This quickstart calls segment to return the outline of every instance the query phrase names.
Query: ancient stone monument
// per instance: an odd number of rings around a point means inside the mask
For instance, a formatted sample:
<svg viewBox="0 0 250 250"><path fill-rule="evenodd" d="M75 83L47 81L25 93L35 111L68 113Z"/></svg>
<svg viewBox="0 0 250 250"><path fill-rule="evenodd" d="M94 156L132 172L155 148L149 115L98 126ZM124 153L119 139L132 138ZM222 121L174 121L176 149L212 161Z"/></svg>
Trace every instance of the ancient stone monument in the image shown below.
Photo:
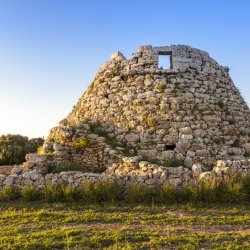
<svg viewBox="0 0 250 250"><path fill-rule="evenodd" d="M236 160L243 160L249 153L250 114L249 109L230 77L228 68L221 66L204 51L181 45L173 45L160 47L144 46L140 47L138 52L132 54L131 59L127 59L119 52L114 53L109 61L100 67L95 78L66 119L60 122L59 127L53 128L44 146L45 152L52 152L57 160L71 160L96 168L110 165L119 158L127 154L134 156L140 156L150 161L156 161L162 164L173 159L181 159L188 168L197 163L207 167L213 167L217 160L223 159ZM169 68L158 68L158 58L169 57Z"/></svg>
<svg viewBox="0 0 250 250"><path fill-rule="evenodd" d="M230 77L228 68L221 66L204 51L181 45L170 45L161 47L143 46L127 60L120 52L114 53L109 61L100 67L93 82L89 86L67 118L61 121L58 126L52 129L43 147L44 155L30 154L26 156L27 162L23 163L21 167L13 167L10 175L0 174L0 188L6 185L22 186L29 185L42 188L49 183L57 184L63 182L79 187L85 181L97 181L102 180L114 182L126 187L136 182L153 188L158 185L171 184L180 187L187 184L194 184L203 179L216 178L223 178L233 171L244 175L250 173L250 148L249 135L250 111ZM65 162L74 162L82 166L83 171L72 171L57 173L52 172L48 173L48 167ZM168 67L159 67L159 57L167 57L169 61Z"/></svg>

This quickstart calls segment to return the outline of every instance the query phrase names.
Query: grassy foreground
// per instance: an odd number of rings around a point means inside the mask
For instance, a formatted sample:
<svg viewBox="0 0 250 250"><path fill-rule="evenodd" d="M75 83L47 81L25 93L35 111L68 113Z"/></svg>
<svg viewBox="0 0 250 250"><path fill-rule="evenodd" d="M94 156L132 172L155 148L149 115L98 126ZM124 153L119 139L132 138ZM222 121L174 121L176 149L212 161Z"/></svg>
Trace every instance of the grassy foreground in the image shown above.
<svg viewBox="0 0 250 250"><path fill-rule="evenodd" d="M35 202L25 202L19 201L0 203L0 249L113 249L208 249L250 249L250 204L232 205L177 204L175 205L126 205L122 202L120 205L110 204L86 205L78 203L47 203L39 201Z"/></svg>

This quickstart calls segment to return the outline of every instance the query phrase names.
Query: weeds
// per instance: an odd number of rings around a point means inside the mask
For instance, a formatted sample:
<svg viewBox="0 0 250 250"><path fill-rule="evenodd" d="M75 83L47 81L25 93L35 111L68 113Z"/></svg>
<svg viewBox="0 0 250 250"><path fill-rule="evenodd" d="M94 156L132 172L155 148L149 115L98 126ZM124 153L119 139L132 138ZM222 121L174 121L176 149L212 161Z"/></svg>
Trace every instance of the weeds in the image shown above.
<svg viewBox="0 0 250 250"><path fill-rule="evenodd" d="M181 188L178 188L173 185L167 183L154 187L148 187L147 185L136 182L128 186L124 189L121 185L107 181L85 181L77 187L73 185L63 183L59 184L48 184L41 191L31 186L27 186L20 189L8 186L6 186L0 190L0 201L4 202L14 200L21 197L24 201L29 201L44 200L48 202L69 202L76 201L85 203L122 202L136 204L156 204L189 203L195 204L200 203L241 203L250 201L250 175L244 176L236 175L232 175L222 179L214 179L207 181L202 181L193 185L186 185Z"/></svg>
<svg viewBox="0 0 250 250"><path fill-rule="evenodd" d="M167 80L164 80L163 83L162 81L158 87L158 91L159 93L163 93L165 90L168 83Z"/></svg>
<svg viewBox="0 0 250 250"><path fill-rule="evenodd" d="M213 142L220 145L225 143L225 138L221 137L217 137L213 139Z"/></svg>
<svg viewBox="0 0 250 250"><path fill-rule="evenodd" d="M50 166L48 172L51 173L58 173L70 171L80 171L84 172L86 170L87 172L87 168L83 166L80 164L70 161L64 161L62 162L56 163Z"/></svg>
<svg viewBox="0 0 250 250"><path fill-rule="evenodd" d="M241 147L241 144L239 139L236 139L232 145L230 146L235 147Z"/></svg>
<svg viewBox="0 0 250 250"><path fill-rule="evenodd" d="M65 200L69 202L74 201L78 201L82 199L82 197L83 193L82 188L78 188L72 185L60 185L59 189L61 189L62 193L63 196Z"/></svg>
<svg viewBox="0 0 250 250"><path fill-rule="evenodd" d="M225 104L223 100L221 98L220 100L218 100L217 104L222 110L225 106Z"/></svg>
<svg viewBox="0 0 250 250"><path fill-rule="evenodd" d="M86 147L90 145L90 140L87 138L86 138L80 137L82 138L78 138L74 140L73 140L72 144L73 148L75 148L77 152L82 152Z"/></svg>
<svg viewBox="0 0 250 250"><path fill-rule="evenodd" d="M149 115L146 120L148 126L151 127L155 127L157 125L157 121L156 120L153 116Z"/></svg>
<svg viewBox="0 0 250 250"><path fill-rule="evenodd" d="M42 195L41 190L38 189L33 186L24 186L20 191L21 198L25 201L34 201L39 200L43 197L40 196Z"/></svg>
<svg viewBox="0 0 250 250"><path fill-rule="evenodd" d="M110 202L119 201L121 198L122 197L121 186L111 182L105 181L98 181L93 184L94 189L93 190L93 197L96 202ZM86 194L86 190L84 188L84 190Z"/></svg>
<svg viewBox="0 0 250 250"><path fill-rule="evenodd" d="M48 184L50 185L46 185L43 191L43 196L45 201L50 202L58 202L62 201L67 200L67 197L65 197L65 193L63 192L62 185L58 184Z"/></svg>
<svg viewBox="0 0 250 250"><path fill-rule="evenodd" d="M164 165L166 167L177 167L182 166L186 167L184 161L179 159L178 159L175 158L171 159L165 162Z"/></svg>
<svg viewBox="0 0 250 250"><path fill-rule="evenodd" d="M138 203L151 203L153 200L153 190L149 188L145 185L143 185L139 183L134 183L127 188L127 193L125 199L128 202L133 204Z"/></svg>
<svg viewBox="0 0 250 250"><path fill-rule="evenodd" d="M103 128L101 128L99 123L91 123L90 126L90 131L93 133L105 138L105 142L109 145L110 145L112 149L116 149L116 147L122 147L124 148L123 153L126 156L131 156L135 155L136 151L135 147L129 146L125 143L117 142L117 140L109 135ZM131 153L132 149L134 152L135 153Z"/></svg>
<svg viewBox="0 0 250 250"><path fill-rule="evenodd" d="M20 193L18 189L10 186L4 186L0 191L0 201L11 201L19 198L20 197Z"/></svg>

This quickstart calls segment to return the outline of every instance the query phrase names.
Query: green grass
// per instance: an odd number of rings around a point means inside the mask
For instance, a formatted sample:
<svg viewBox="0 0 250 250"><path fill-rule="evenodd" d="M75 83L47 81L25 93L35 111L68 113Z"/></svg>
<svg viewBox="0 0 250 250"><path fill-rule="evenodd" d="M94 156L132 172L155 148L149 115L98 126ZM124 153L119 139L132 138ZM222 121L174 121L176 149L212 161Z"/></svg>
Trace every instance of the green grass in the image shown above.
<svg viewBox="0 0 250 250"><path fill-rule="evenodd" d="M0 203L0 249L202 249L250 249L250 211L249 213L250 205L201 205L180 204L159 206L154 205L146 206L131 206L123 204L117 205L113 204L85 205L77 203L50 203L38 202L34 203L20 202Z"/></svg>
<svg viewBox="0 0 250 250"><path fill-rule="evenodd" d="M188 186L181 190L170 186L158 187L154 192L150 189L134 184L127 189L127 196L124 196L117 185L103 181L99 183L87 182L79 189L68 185L47 185L43 191L28 187L19 190L8 187L3 188L0 192L0 249L111 249L223 249L250 249L250 177L233 176L224 181L205 182L195 187Z"/></svg>

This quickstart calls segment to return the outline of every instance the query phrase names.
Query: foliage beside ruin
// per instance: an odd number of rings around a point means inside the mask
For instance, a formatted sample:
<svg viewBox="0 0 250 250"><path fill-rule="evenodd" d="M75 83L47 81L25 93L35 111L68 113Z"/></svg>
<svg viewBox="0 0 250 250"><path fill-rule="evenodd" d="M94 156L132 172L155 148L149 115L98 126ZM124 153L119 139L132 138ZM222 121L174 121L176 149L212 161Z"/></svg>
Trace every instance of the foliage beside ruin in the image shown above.
<svg viewBox="0 0 250 250"><path fill-rule="evenodd" d="M34 138L30 139L26 136L18 135L6 134L8 135L4 135L0 136L0 165L7 165L20 164L25 161L25 155L29 153L33 153L37 151L37 148L43 144L44 140L41 138Z"/></svg>

